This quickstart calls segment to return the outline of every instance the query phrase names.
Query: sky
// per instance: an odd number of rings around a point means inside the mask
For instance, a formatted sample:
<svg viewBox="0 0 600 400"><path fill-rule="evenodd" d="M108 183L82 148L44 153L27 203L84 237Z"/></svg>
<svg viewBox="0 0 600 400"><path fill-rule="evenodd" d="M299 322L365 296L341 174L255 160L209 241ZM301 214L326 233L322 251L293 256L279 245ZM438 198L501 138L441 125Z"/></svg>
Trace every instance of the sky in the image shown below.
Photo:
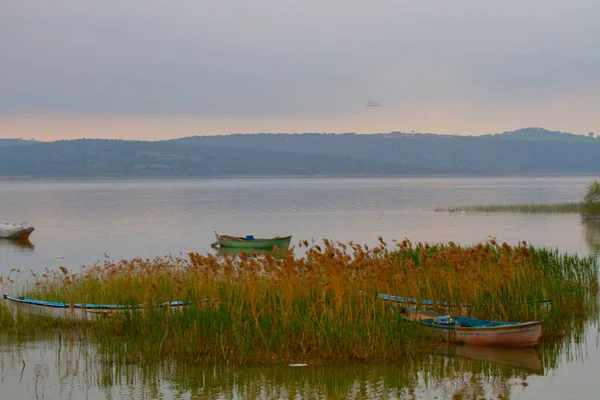
<svg viewBox="0 0 600 400"><path fill-rule="evenodd" d="M347 132L368 133L402 131L465 134L497 133L532 126L577 133L600 132L600 1L596 0L231 0L212 1L204 0L0 0L0 138L17 137L51 140L91 137L156 140L195 135L264 132ZM368 101L381 103L381 107L365 107Z"/></svg>

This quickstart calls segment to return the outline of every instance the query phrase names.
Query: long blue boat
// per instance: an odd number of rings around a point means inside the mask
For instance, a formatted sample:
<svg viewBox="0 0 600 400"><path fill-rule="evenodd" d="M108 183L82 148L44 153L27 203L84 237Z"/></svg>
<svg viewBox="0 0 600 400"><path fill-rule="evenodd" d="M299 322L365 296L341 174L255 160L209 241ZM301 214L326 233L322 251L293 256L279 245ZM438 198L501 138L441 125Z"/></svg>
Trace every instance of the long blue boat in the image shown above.
<svg viewBox="0 0 600 400"><path fill-rule="evenodd" d="M49 317L83 321L88 320L93 320L99 317L106 317L114 313L121 313L128 310L139 310L151 308L163 308L176 309L193 303L189 302L175 301L160 303L152 306L140 305L105 304L52 302L12 296L4 294L3 297L9 306L17 313L24 312L30 314Z"/></svg>
<svg viewBox="0 0 600 400"><path fill-rule="evenodd" d="M382 299L396 302L400 303L413 304L418 304L427 306L440 305L449 307L450 303L442 301L423 300L419 301L415 298L409 298L381 293L377 296ZM468 304L460 304L462 305L471 306Z"/></svg>
<svg viewBox="0 0 600 400"><path fill-rule="evenodd" d="M391 295L383 293L378 293L378 297L382 299L390 301L399 303L412 304L419 304L423 306L430 306L437 305L446 307L451 306L472 307L473 305L469 303L451 303L444 301L435 301L426 299L420 301L415 298L411 298L399 296ZM541 300L528 301L522 304L538 304L549 303L552 301L549 299L539 299Z"/></svg>

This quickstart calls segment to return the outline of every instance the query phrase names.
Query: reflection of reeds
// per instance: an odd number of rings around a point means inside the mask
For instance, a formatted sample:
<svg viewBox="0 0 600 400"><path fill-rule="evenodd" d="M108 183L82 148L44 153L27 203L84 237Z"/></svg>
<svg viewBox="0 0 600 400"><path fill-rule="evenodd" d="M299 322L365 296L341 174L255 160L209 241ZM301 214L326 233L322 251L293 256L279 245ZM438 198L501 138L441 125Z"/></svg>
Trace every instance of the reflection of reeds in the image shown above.
<svg viewBox="0 0 600 400"><path fill-rule="evenodd" d="M596 256L600 257L600 220L591 220L589 221L583 221L582 223L584 235L587 244L592 254Z"/></svg>
<svg viewBox="0 0 600 400"><path fill-rule="evenodd" d="M413 244L406 240L398 244L396 251L389 251L384 242L372 249L356 244L334 244L326 240L323 246L315 245L307 249L305 257L297 258L288 249L277 258L267 254L258 258L247 258L243 252L236 258L192 253L188 259L170 258L109 262L74 273L63 268L32 276L21 292L28 297L71 302L138 304L154 304L169 300L193 301L199 304L174 313L164 309L151 309L127 314L122 318L93 326L94 332L103 353L119 359L150 360L166 356L194 362L221 360L244 363L253 361L272 362L313 359L398 360L414 353L422 343L429 340L428 334L412 324L403 323L375 293L391 293L410 297L473 304L469 309L444 310L445 312L466 313L489 319L517 321L544 320L544 341L570 334L574 318L582 320L597 309L598 273L595 260L529 247L524 242L514 247L492 241L472 246ZM41 320L19 315L15 326L3 307L0 311L0 321L6 330L66 326L60 322ZM201 301L206 298L220 298L220 306L211 307ZM541 307L534 302L546 298L552 299L551 308ZM5 292L15 287L5 278Z"/></svg>
<svg viewBox="0 0 600 400"><path fill-rule="evenodd" d="M441 356L431 355L427 348L410 360L391 364L356 364L340 363L312 364L298 369L287 365L264 365L239 368L226 365L197 366L165 360L144 365L134 364L97 362L98 355L92 340L86 336L63 334L37 338L37 341L17 342L11 337L0 335L0 375L10 377L12 372L21 370L23 361L27 364L21 379L21 388L34 387L47 397L61 397L66 393L75 398L84 398L98 387L109 398L116 392L123 398L303 398L319 399L376 398L416 398L409 394L429 389L443 391L443 398L457 398L461 396L468 398L509 398L510 385L519 386L529 378L527 369L516 368L488 361L483 361L451 353ZM43 370L43 379L38 379L37 371L30 366L33 362L54 365ZM502 349L484 349L482 350L502 353ZM531 349L526 349L525 353L537 353ZM518 354L524 349L512 350ZM524 356L516 354L520 360ZM458 346L462 352L465 347Z"/></svg>

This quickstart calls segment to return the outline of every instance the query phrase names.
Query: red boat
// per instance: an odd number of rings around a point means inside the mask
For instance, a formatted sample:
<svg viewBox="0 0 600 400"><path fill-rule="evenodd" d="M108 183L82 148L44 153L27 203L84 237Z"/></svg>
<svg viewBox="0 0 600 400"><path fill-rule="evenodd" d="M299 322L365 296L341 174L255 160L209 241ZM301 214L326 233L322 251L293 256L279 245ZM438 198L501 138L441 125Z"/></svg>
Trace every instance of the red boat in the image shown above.
<svg viewBox="0 0 600 400"><path fill-rule="evenodd" d="M398 307L408 320L417 322L431 329L435 337L447 342L460 343L475 345L506 347L532 347L538 344L542 336L542 322L538 321L522 322L508 322L485 320L460 316L452 316L440 314L430 311L400 306Z"/></svg>

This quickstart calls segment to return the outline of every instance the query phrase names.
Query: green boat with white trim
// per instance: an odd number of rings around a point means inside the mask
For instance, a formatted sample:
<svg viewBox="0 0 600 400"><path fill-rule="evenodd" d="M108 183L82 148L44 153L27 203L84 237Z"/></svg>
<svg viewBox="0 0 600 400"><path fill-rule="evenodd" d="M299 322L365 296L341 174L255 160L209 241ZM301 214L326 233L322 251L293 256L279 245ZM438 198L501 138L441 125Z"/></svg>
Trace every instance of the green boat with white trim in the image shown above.
<svg viewBox="0 0 600 400"><path fill-rule="evenodd" d="M245 237L241 237L219 234L215 232L217 243L220 247L248 249L272 249L276 247L280 249L285 249L289 247L292 235L286 236L276 236L272 238L255 238L251 234Z"/></svg>

